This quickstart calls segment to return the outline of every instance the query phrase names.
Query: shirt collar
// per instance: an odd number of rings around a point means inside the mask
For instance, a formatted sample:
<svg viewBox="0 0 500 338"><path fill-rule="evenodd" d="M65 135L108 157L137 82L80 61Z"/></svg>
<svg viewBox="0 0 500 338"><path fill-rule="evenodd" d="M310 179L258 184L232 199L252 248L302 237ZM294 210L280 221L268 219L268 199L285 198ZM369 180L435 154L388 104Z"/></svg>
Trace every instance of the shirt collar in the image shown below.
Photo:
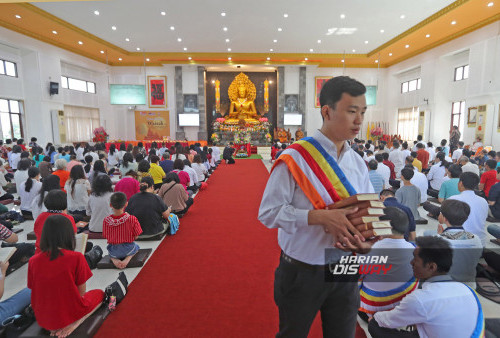
<svg viewBox="0 0 500 338"><path fill-rule="evenodd" d="M337 148L335 144L328 138L327 138L319 129L314 132L313 136L314 140L315 138L325 150L336 159L337 159ZM341 151L339 159L343 157L344 154L350 150L352 150L347 141L344 141L344 145L342 151Z"/></svg>
<svg viewBox="0 0 500 338"><path fill-rule="evenodd" d="M475 192L471 190L465 190L460 194L474 194L475 196Z"/></svg>
<svg viewBox="0 0 500 338"><path fill-rule="evenodd" d="M446 274L444 275L440 275L434 276L426 280L425 283L430 282L430 283L435 282L453 281L452 277L450 275Z"/></svg>

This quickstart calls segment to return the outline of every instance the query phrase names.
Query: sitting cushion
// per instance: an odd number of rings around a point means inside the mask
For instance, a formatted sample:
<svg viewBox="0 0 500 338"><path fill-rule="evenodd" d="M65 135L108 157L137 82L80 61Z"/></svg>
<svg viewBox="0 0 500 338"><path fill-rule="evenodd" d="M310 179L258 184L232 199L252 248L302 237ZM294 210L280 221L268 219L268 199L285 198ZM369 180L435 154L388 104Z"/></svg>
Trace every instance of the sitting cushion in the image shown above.
<svg viewBox="0 0 500 338"><path fill-rule="evenodd" d="M36 240L36 235L34 231L33 231L27 234L27 240Z"/></svg>
<svg viewBox="0 0 500 338"><path fill-rule="evenodd" d="M140 267L142 267L149 256L151 254L152 250L151 248L147 249L139 249L139 250L132 258L129 262L127 266L127 268ZM114 264L113 264L109 255L105 255L97 265L98 270L99 269L114 269L116 268Z"/></svg>
<svg viewBox="0 0 500 338"><path fill-rule="evenodd" d="M92 232L87 230L83 232L88 235L88 239L105 239L102 234L102 232Z"/></svg>
<svg viewBox="0 0 500 338"><path fill-rule="evenodd" d="M158 234L151 237L143 237L139 236L136 240L137 241L153 241L162 240L163 238L166 234L165 232Z"/></svg>
<svg viewBox="0 0 500 338"><path fill-rule="evenodd" d="M18 233L22 232L25 230L21 228L13 228L11 231L17 234Z"/></svg>

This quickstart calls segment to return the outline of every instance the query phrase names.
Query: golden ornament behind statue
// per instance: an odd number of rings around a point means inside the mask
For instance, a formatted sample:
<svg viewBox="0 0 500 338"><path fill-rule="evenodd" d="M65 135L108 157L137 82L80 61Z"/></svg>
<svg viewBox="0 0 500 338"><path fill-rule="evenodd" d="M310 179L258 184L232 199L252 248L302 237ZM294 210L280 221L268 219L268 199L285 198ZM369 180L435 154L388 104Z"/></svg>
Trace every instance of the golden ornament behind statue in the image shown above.
<svg viewBox="0 0 500 338"><path fill-rule="evenodd" d="M239 124L239 121L243 119L247 124L259 124L258 117L254 101L256 97L256 87L248 77L248 76L243 73L239 73L235 78L229 87L228 93L231 103L229 110L228 117L225 122L225 124Z"/></svg>

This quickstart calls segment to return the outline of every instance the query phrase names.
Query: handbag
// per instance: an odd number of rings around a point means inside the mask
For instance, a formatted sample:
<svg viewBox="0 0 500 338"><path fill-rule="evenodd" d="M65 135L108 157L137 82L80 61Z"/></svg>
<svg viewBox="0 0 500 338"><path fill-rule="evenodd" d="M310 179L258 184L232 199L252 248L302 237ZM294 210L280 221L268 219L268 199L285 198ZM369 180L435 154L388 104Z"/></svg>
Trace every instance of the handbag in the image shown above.
<svg viewBox="0 0 500 338"><path fill-rule="evenodd" d="M124 298L127 293L128 287L128 281L126 276L124 272L120 272L116 281L112 283L105 288L105 295L104 302L108 307L110 311L113 311L116 305L120 303Z"/></svg>
<svg viewBox="0 0 500 338"><path fill-rule="evenodd" d="M33 309L29 304L20 314L10 317L6 319L2 322L2 326L4 326L4 337L9 338L15 338L19 337L22 333L36 321Z"/></svg>

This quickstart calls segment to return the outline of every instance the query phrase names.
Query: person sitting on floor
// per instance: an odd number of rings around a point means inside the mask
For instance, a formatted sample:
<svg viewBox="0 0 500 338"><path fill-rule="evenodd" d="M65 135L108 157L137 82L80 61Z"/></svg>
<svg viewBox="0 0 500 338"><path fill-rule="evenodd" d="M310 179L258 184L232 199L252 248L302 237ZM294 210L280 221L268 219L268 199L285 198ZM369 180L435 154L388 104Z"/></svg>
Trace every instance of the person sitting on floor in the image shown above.
<svg viewBox="0 0 500 338"><path fill-rule="evenodd" d="M163 159L159 164L163 169L166 174L173 170L173 163L175 163L171 160L170 159L170 155L169 151L165 151L162 156Z"/></svg>
<svg viewBox="0 0 500 338"><path fill-rule="evenodd" d="M434 163L427 174L427 178L429 182L429 190L435 190L436 193L434 194L430 191L429 191L429 195L436 197L438 196L438 192L440 189L443 182L447 180L445 170L445 164L447 163L445 159L445 153L441 152L437 152L435 160L434 158Z"/></svg>
<svg viewBox="0 0 500 338"><path fill-rule="evenodd" d="M51 336L65 337L72 333L85 319L101 306L105 293L101 290L86 291L86 282L92 275L85 257L79 252L74 252L75 246L74 224L64 215L52 215L46 219L41 236L40 245L40 253L30 259L28 269L28 288L32 290L31 303L38 324L43 328L51 331Z"/></svg>
<svg viewBox="0 0 500 338"><path fill-rule="evenodd" d="M103 220L112 213L110 206L110 198L113 192L112 182L109 176L105 175L99 175L94 181L92 185L92 191L87 204L86 209L87 215L91 216L88 226L89 231L99 233L103 232Z"/></svg>
<svg viewBox="0 0 500 338"><path fill-rule="evenodd" d="M496 219L500 219L500 183L495 183L490 189L488 199L489 208L488 213L489 217ZM497 174L497 180L499 180L500 182L500 168L499 166L496 170Z"/></svg>
<svg viewBox="0 0 500 338"><path fill-rule="evenodd" d="M470 208L468 204L457 200L450 199L443 202L441 208L441 212L438 219L439 224L437 233L443 238L449 242L450 246L453 250L453 262L449 274L454 280L465 283L475 290L476 267L481 257L483 250L482 243L478 236L464 230L462 226L468 218L470 213ZM447 226L444 229L443 225Z"/></svg>
<svg viewBox="0 0 500 338"><path fill-rule="evenodd" d="M420 217L418 210L421 198L420 194L420 190L410 182L414 174L413 169L406 167L401 171L401 179L403 183L403 186L397 190L395 196L398 202L406 206L411 210L415 220L416 224L422 224L423 222Z"/></svg>
<svg viewBox="0 0 500 338"><path fill-rule="evenodd" d="M380 194L380 199L384 204L385 207L395 207L405 212L408 218L408 225L407 230L404 234L404 239L408 241L414 241L416 237L416 224L413 215L412 211L406 206L398 202L393 191L388 189L384 189Z"/></svg>
<svg viewBox="0 0 500 338"><path fill-rule="evenodd" d="M28 159L23 159L18 162L17 170L14 174L14 181L16 185L16 189L20 189L19 188L23 182L25 182L28 178L28 170L31 166L31 161Z"/></svg>
<svg viewBox="0 0 500 338"><path fill-rule="evenodd" d="M52 190L60 190L60 180L58 176L53 175L49 175L48 177L43 180L41 188L38 195L33 199L31 206L32 216L35 221L41 213L47 211L47 210L43 202L46 195Z"/></svg>
<svg viewBox="0 0 500 338"><path fill-rule="evenodd" d="M128 201L135 194L139 192L140 188L139 187L139 183L137 179L137 173L134 171L130 170L120 180L116 184L114 190L116 192L122 192L126 194Z"/></svg>
<svg viewBox="0 0 500 338"><path fill-rule="evenodd" d="M71 173L71 170L74 166L79 165L81 166L82 164L81 162L77 160L77 156L75 155L71 155L70 158L70 160L66 167L66 170Z"/></svg>
<svg viewBox="0 0 500 338"><path fill-rule="evenodd" d="M89 195L91 191L91 186L89 182L86 178L84 170L81 165L77 165L72 168L70 173L70 177L67 181L65 185L65 191L67 192L68 206L68 213L74 217L77 222L83 220L87 216L86 212L86 208L89 200Z"/></svg>
<svg viewBox="0 0 500 338"><path fill-rule="evenodd" d="M489 192L492 186L497 183L499 182L497 178L497 172L496 170L497 166L497 162L494 160L488 160L485 164L485 172L481 175L480 179L479 190L485 191L484 192L487 198L489 196Z"/></svg>
<svg viewBox="0 0 500 338"><path fill-rule="evenodd" d="M131 259L139 251L139 246L134 242L142 232L138 219L134 216L129 214L124 211L127 206L127 198L125 194L120 192L116 192L111 195L109 204L112 209L112 214L104 218L103 223L103 236L108 241L107 249L112 262L117 268L122 269L126 268Z"/></svg>
<svg viewBox="0 0 500 338"><path fill-rule="evenodd" d="M102 175L107 175L105 161L101 160L98 160L94 162L93 168L88 177L89 182L92 186L93 181L97 176Z"/></svg>
<svg viewBox="0 0 500 338"><path fill-rule="evenodd" d="M151 175L149 172L150 168L150 164L149 161L145 160L142 160L138 162L138 169L137 174L139 182L145 177L151 177Z"/></svg>
<svg viewBox="0 0 500 338"><path fill-rule="evenodd" d="M201 183L198 179L197 173L193 168L192 170L191 164L188 160L184 160L184 166L183 171L187 172L189 176L190 180L189 184L187 188L187 189L192 191L193 193L197 192L201 185Z"/></svg>
<svg viewBox="0 0 500 338"><path fill-rule="evenodd" d="M123 159L119 167L119 170L123 178L129 171L137 171L138 164L135 162L133 157L131 153L126 152L123 156Z"/></svg>
<svg viewBox="0 0 500 338"><path fill-rule="evenodd" d="M173 214L180 216L186 213L189 208L193 203L193 198L189 197L186 191L180 183L179 177L176 173L172 172L166 175L165 182L159 190L158 195L164 201L165 205L171 206Z"/></svg>
<svg viewBox="0 0 500 338"><path fill-rule="evenodd" d="M195 155L193 159L193 163L191 164L191 168L196 172L199 183L200 182L204 181L206 177L207 174L209 176L208 171L202 162L201 155L197 154L198 155Z"/></svg>
<svg viewBox="0 0 500 338"><path fill-rule="evenodd" d="M479 176L479 169L477 164L473 164L467 156L461 156L459 160L459 161L460 166L461 164L462 172L472 172Z"/></svg>
<svg viewBox="0 0 500 338"><path fill-rule="evenodd" d="M16 251L13 254L8 261L8 267L6 271L3 275L4 277L8 274L15 270L26 263L35 253L35 248L34 244L30 243L18 243L18 235L10 230L5 225L0 224L0 241L2 241L2 247L15 247ZM1 305L0 306L0 317L2 316Z"/></svg>
<svg viewBox="0 0 500 338"><path fill-rule="evenodd" d="M65 187L66 182L69 178L70 174L66 169L67 163L65 159L59 159L55 161L55 166L56 170L53 173L53 175L59 176L60 180L60 186L63 191L65 191L64 187Z"/></svg>
<svg viewBox="0 0 500 338"><path fill-rule="evenodd" d="M126 208L126 212L137 217L142 228L143 232L139 237L141 239L146 239L160 235L166 232L168 228L168 218L172 208L166 206L162 199L157 195L154 194L154 180L150 177L145 177L141 179L140 188L140 192L131 197Z"/></svg>
<svg viewBox="0 0 500 338"><path fill-rule="evenodd" d="M18 189L18 193L21 200L20 210L22 214L25 219L33 219L32 208L32 204L35 199L39 193L42 187L42 183L40 181L40 172L38 168L34 167L30 167L28 170L28 179L20 185Z"/></svg>
<svg viewBox="0 0 500 338"><path fill-rule="evenodd" d="M172 172L177 174L179 176L180 184L185 188L187 193L191 196L193 193L193 191L187 189L190 183L190 178L189 174L185 171L183 170L185 165L184 164L183 160L177 159L174 162L174 166Z"/></svg>
<svg viewBox="0 0 500 338"><path fill-rule="evenodd" d="M404 211L396 207L387 207L384 211L388 220L390 220L392 235L375 242L367 256L388 256L388 261L386 264L392 267L386 274L370 274L362 276L360 286L360 317L365 317L362 313L372 315L379 311L387 311L396 307L404 297L414 291L418 285L418 281L413 275L410 263L413 257L413 253L414 245L408 242L404 238L404 234L408 232L408 218Z"/></svg>
<svg viewBox="0 0 500 338"><path fill-rule="evenodd" d="M384 179L377 171L378 166L378 162L376 160L372 160L368 162L369 175L369 179L374 189L374 192L378 194L384 189Z"/></svg>
<svg viewBox="0 0 500 338"><path fill-rule="evenodd" d="M160 158L156 155L154 154L150 156L150 162L151 160L149 172L154 181L154 184L155 190L160 189L161 186L166 175L162 167L158 165L159 159Z"/></svg>
<svg viewBox="0 0 500 338"><path fill-rule="evenodd" d="M413 253L412 268L415 277L425 281L420 288L406 296L397 307L389 311L382 311L375 313L373 317L369 319L369 332L373 338L388 337L480 337L485 324L481 305L474 291L465 284L454 281L448 274L452 265L453 252L448 242L439 237L418 237L416 241L417 247ZM411 326L416 325L416 331L401 331L396 328Z"/></svg>

